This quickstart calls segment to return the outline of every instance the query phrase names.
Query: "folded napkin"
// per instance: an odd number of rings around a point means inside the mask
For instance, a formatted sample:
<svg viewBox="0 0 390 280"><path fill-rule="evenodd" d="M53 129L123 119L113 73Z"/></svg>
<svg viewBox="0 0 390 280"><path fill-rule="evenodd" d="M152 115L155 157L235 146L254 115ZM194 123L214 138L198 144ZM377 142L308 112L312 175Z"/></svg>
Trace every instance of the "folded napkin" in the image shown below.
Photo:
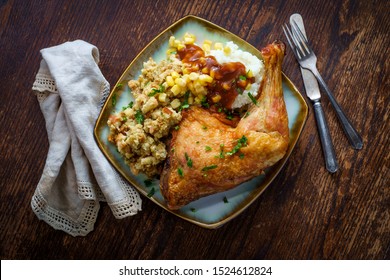
<svg viewBox="0 0 390 280"><path fill-rule="evenodd" d="M141 210L141 200L139 195L113 168L99 149L94 139L93 132L95 123L102 105L109 92L109 85L98 67L99 53L96 47L84 41L79 40L40 50L43 58L32 89L36 94L45 119L47 132L50 145L43 173L33 196L31 203L32 208L39 219L43 220L56 229L62 230L74 236L84 236L93 230L99 208L99 201L105 201L109 205L115 217L119 219L133 215Z"/></svg>

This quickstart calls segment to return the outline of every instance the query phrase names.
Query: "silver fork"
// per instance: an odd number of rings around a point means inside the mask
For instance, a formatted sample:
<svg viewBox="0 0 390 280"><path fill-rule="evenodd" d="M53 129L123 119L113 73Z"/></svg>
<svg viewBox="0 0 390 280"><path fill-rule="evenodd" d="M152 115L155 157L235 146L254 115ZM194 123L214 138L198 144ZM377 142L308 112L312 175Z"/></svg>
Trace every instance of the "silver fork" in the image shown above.
<svg viewBox="0 0 390 280"><path fill-rule="evenodd" d="M336 114L349 141L353 148L357 149L361 149L363 146L363 141L361 137L358 133L345 114L330 90L321 76L316 66L317 58L313 51L313 50L305 36L302 33L295 21L292 22L291 31L287 24L284 24L282 27L289 44L297 60L303 69L304 68L310 70L316 78L326 93L330 101L336 112Z"/></svg>

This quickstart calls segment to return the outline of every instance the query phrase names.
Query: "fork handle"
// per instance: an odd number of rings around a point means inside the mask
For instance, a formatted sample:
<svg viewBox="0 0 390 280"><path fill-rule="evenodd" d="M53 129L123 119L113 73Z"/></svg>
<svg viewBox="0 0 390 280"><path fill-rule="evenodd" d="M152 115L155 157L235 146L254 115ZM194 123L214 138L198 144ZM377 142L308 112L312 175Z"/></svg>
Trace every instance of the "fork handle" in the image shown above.
<svg viewBox="0 0 390 280"><path fill-rule="evenodd" d="M340 106L335 98L318 71L314 66L314 69L310 69L327 94L330 101L336 112L336 114L349 141L353 148L358 150L363 148L363 141L361 137L349 120Z"/></svg>
<svg viewBox="0 0 390 280"><path fill-rule="evenodd" d="M329 172L333 173L338 170L338 164L332 141L330 135L324 112L321 105L320 100L313 101L313 106L319 133L322 147L325 161L326 168Z"/></svg>

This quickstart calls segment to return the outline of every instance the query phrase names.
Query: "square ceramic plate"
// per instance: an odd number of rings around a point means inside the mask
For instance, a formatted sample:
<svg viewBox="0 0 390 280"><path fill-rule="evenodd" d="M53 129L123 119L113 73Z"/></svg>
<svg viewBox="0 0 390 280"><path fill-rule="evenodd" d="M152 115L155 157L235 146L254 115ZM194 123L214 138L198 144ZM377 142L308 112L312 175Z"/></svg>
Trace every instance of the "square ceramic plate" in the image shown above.
<svg viewBox="0 0 390 280"><path fill-rule="evenodd" d="M157 179L152 181L152 186L146 186L144 182L147 178L143 175L134 175L116 150L115 146L107 140L109 129L107 125L107 121L110 114L120 111L122 107L127 105L133 98L127 84L130 79L137 79L143 67L143 63L152 57L156 62L166 58L169 37L173 35L177 38L182 38L187 31L196 35L198 44L207 39L224 43L230 41L235 42L240 48L253 54L261 59L260 51L237 36L218 26L195 16L187 16L166 29L150 42L130 64L119 79L106 101L98 118L94 131L95 137L100 148L116 169L142 194L166 210L190 222L206 228L217 228L237 216L256 199L257 199L277 175L290 155L302 130L308 114L308 108L300 93L287 77L283 73L283 89L289 119L290 143L286 156L274 166L268 169L264 174L225 192L212 195L195 201L176 211L169 210L159 190L159 183ZM147 195L155 191L151 197Z"/></svg>

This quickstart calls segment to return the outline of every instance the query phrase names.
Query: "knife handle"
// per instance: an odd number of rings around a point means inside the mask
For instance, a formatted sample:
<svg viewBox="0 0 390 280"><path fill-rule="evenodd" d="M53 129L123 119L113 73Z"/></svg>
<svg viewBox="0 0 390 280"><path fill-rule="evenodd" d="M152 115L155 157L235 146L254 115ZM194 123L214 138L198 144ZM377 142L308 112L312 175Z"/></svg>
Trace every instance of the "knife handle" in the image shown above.
<svg viewBox="0 0 390 280"><path fill-rule="evenodd" d="M313 67L316 69L310 69L317 79L325 91L330 101L336 112L336 114L348 139L353 148L358 150L363 148L363 142L362 138L352 124L345 114L341 107L330 90L327 85L318 71L316 67Z"/></svg>
<svg viewBox="0 0 390 280"><path fill-rule="evenodd" d="M330 135L324 112L322 108L321 104L319 100L313 102L313 106L320 137L322 147L325 160L326 168L329 172L333 173L338 170L338 164L335 153L332 141Z"/></svg>

